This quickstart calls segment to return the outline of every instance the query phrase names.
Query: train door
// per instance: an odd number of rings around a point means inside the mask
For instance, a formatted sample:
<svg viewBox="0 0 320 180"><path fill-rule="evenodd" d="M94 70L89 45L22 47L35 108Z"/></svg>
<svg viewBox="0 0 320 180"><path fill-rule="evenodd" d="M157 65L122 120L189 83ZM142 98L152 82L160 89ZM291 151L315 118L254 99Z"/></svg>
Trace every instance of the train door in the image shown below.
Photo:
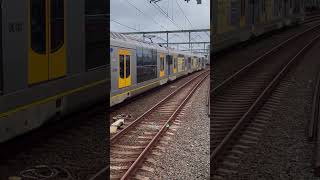
<svg viewBox="0 0 320 180"><path fill-rule="evenodd" d="M173 73L176 73L177 71L177 56L173 56Z"/></svg>
<svg viewBox="0 0 320 180"><path fill-rule="evenodd" d="M173 63L172 60L173 62L172 57L171 55L167 55L166 59L167 63L166 62L167 66L167 74L168 76L171 75L172 67Z"/></svg>
<svg viewBox="0 0 320 180"><path fill-rule="evenodd" d="M131 86L132 84L131 67L131 56L132 58L130 51L125 49L120 49L118 52L118 67L119 71L118 76L118 87L119 89Z"/></svg>
<svg viewBox="0 0 320 180"><path fill-rule="evenodd" d="M196 60L193 56L192 61L192 69L195 69L196 65Z"/></svg>
<svg viewBox="0 0 320 180"><path fill-rule="evenodd" d="M164 54L161 53L160 56L160 77L164 77L165 73L165 65Z"/></svg>
<svg viewBox="0 0 320 180"><path fill-rule="evenodd" d="M65 9L65 0L29 0L29 39L28 44L29 48L28 71L28 82L30 85L62 77L66 75L66 45L65 41L66 37L65 22L66 7Z"/></svg>

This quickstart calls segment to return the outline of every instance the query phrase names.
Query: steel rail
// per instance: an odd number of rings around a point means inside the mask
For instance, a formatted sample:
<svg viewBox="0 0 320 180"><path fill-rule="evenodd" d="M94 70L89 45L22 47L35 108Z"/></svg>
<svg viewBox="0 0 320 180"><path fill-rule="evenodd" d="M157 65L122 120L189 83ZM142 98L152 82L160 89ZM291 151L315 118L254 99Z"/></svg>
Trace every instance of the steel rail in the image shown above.
<svg viewBox="0 0 320 180"><path fill-rule="evenodd" d="M314 162L313 163L314 173L316 176L320 176L320 135L319 131L320 127L320 122L319 118L320 118L319 114L320 110L320 71L319 71L317 76L316 85L314 89L313 99L312 112L312 116L309 122L308 137L309 141L313 141L315 145L314 148L314 159L313 157Z"/></svg>
<svg viewBox="0 0 320 180"><path fill-rule="evenodd" d="M130 129L134 128L139 122L143 120L143 118L149 114L154 110L179 92L185 87L195 80L199 78L201 76L209 72L209 70L205 70L205 71L201 73L185 83L173 92L164 98L158 103L152 107L147 111L140 116L134 121L129 125L114 136L110 138L110 145L111 147L113 143L120 138L130 131ZM108 176L108 172L110 172L110 165L107 166L100 170L100 171L90 178L90 180L103 180Z"/></svg>
<svg viewBox="0 0 320 180"><path fill-rule="evenodd" d="M143 151L129 168L121 179L121 180L125 180L131 178L134 173L138 168L140 164L141 163L142 163L144 159L150 151L155 145L163 134L167 131L168 127L168 125L170 126L172 121L177 117L179 113L198 88L207 77L208 77L209 73L208 73L196 84L184 99L182 103L178 106L174 112L162 127L159 132L158 132L150 142Z"/></svg>
<svg viewBox="0 0 320 180"><path fill-rule="evenodd" d="M252 67L257 64L269 55L270 55L275 52L279 49L292 41L308 32L313 30L320 26L320 24L317 25L312 27L302 32L297 34L286 40L280 44L276 46L259 57L255 59L255 60L239 70L221 83L216 87L212 90L213 97L223 90L226 87L237 78L246 72Z"/></svg>
<svg viewBox="0 0 320 180"><path fill-rule="evenodd" d="M250 119L259 109L265 102L269 96L270 96L274 89L290 69L300 56L304 54L320 37L320 35L319 35L314 38L306 45L292 58L291 59L273 79L263 91L255 101L250 107L248 110L241 118L232 129L224 138L222 142L217 146L211 154L210 156L211 162L215 169L217 165L220 158L219 156L223 154L224 150L228 147L229 143L240 133L246 122L250 120ZM307 32L310 30L306 31Z"/></svg>
<svg viewBox="0 0 320 180"><path fill-rule="evenodd" d="M112 144L118 139L127 133L131 129L135 127L135 125L139 123L143 118L144 117L150 113L155 109L161 105L166 101L170 99L170 98L176 94L185 87L199 77L208 71L209 70L205 70L205 71L188 81L181 86L173 92L171 93L159 102L144 113L141 115L129 125L118 133L112 137L111 136L110 143L111 144Z"/></svg>

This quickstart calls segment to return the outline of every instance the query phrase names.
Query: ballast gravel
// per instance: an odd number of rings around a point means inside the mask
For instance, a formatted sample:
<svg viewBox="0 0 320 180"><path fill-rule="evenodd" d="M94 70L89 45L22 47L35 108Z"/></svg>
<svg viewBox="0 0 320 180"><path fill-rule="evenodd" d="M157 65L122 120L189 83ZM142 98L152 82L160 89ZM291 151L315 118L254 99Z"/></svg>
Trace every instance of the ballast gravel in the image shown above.
<svg viewBox="0 0 320 180"><path fill-rule="evenodd" d="M182 121L174 135L159 158L156 159L153 176L149 179L173 179L180 180L186 179L190 180L197 179L210 179L210 138L209 127L210 119L207 114L207 108L206 104L209 85L209 79L207 79L204 84L200 87L190 100L190 104L188 104L185 110L185 114L181 116L180 121Z"/></svg>

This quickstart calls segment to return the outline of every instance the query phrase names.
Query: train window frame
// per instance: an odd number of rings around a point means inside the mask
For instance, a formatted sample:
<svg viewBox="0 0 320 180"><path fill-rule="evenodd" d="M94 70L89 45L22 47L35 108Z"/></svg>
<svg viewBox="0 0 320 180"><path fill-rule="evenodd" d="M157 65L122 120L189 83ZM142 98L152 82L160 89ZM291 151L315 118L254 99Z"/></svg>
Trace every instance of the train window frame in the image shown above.
<svg viewBox="0 0 320 180"><path fill-rule="evenodd" d="M172 65L173 63L173 56L171 55L167 55L166 57L168 64L168 65Z"/></svg>
<svg viewBox="0 0 320 180"><path fill-rule="evenodd" d="M108 17L107 2L102 0L85 0L85 65L86 71L90 71L102 68L106 68L111 64L108 60L108 51L105 50L109 47L107 45L107 41L109 38L109 34L107 29L109 20L108 21ZM105 6L100 4L105 3Z"/></svg>
<svg viewBox="0 0 320 180"><path fill-rule="evenodd" d="M240 12L241 16L245 16L246 11L245 7L246 8L245 4L246 5L245 3L247 2L245 0L241 0L241 7Z"/></svg>
<svg viewBox="0 0 320 180"><path fill-rule="evenodd" d="M186 64L187 60L186 62L186 57L183 57L182 67L182 71L185 71L186 69Z"/></svg>
<svg viewBox="0 0 320 180"><path fill-rule="evenodd" d="M151 54L152 52L152 57L151 55L152 59L152 64L150 65L157 66L157 50L156 49L152 49Z"/></svg>
<svg viewBox="0 0 320 180"><path fill-rule="evenodd" d="M102 14L107 13L107 7L109 6L107 6L109 2L104 0L86 0L85 3L85 8L86 6L85 12L86 14L91 15Z"/></svg>
<svg viewBox="0 0 320 180"><path fill-rule="evenodd" d="M51 38L50 39L51 43L50 50L51 53L57 52L65 43L65 0L53 0L51 1L50 20L50 24L51 28L50 33ZM57 26L61 32L56 34ZM58 7L55 5L63 5L59 7ZM61 25L59 28L59 22ZM59 4L54 4L54 3L58 3ZM58 13L57 10L60 10ZM57 37L58 37L58 39L54 38ZM60 34L60 38L59 36Z"/></svg>
<svg viewBox="0 0 320 180"><path fill-rule="evenodd" d="M152 50L147 48L144 48L143 51L143 65L151 65L152 63L152 59L153 61L152 56Z"/></svg>
<svg viewBox="0 0 320 180"><path fill-rule="evenodd" d="M164 57L160 57L160 71L164 71Z"/></svg>
<svg viewBox="0 0 320 180"><path fill-rule="evenodd" d="M137 65L138 66L143 66L143 48L139 47L137 47L136 51Z"/></svg>
<svg viewBox="0 0 320 180"><path fill-rule="evenodd" d="M122 54L120 54L119 57L119 76L121 79L125 79L125 56ZM123 65L121 65L122 62Z"/></svg>
<svg viewBox="0 0 320 180"><path fill-rule="evenodd" d="M125 58L125 70L126 68L125 72L126 78L130 77L131 73L131 56L130 55L126 55Z"/></svg>
<svg viewBox="0 0 320 180"><path fill-rule="evenodd" d="M157 50L155 49L138 47L136 48L137 52L136 55L137 59L140 53L137 51L141 51L141 57L142 55L141 62L137 63L136 67L136 71L137 83L142 83L149 80L156 79L158 70L157 69L158 65L157 60Z"/></svg>
<svg viewBox="0 0 320 180"><path fill-rule="evenodd" d="M47 29L47 22L48 24L46 17L47 17L46 6L46 1L40 0L30 0L29 8L30 8L29 16L30 18L30 28L31 34L30 32L31 45L31 49L35 52L39 54L46 54L47 52L47 32L46 27ZM37 3L43 3L37 6L39 6L40 7L36 7Z"/></svg>

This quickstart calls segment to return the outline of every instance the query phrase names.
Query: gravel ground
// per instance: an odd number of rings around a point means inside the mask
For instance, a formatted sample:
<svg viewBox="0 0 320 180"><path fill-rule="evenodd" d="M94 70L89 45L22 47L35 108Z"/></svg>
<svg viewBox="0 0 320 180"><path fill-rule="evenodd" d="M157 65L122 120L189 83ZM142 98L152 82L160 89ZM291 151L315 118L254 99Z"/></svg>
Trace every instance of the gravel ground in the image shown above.
<svg viewBox="0 0 320 180"><path fill-rule="evenodd" d="M209 78L206 81L190 100L186 107L184 115L180 116L181 123L171 138L172 138L162 154L156 160L155 170L152 177L149 179L186 179L190 180L195 179L209 179L210 173L210 157L209 127L209 122L210 120L207 115L207 105L206 107Z"/></svg>
<svg viewBox="0 0 320 180"><path fill-rule="evenodd" d="M213 63L211 63L211 74L213 74L214 82L213 80L212 89L224 81L225 79L233 74L243 67L248 64L261 55L292 36L292 35L302 31L310 27L310 25L303 25L299 26L277 32L271 36L258 40L246 46L232 49L232 52L228 52L213 59Z"/></svg>
<svg viewBox="0 0 320 180"><path fill-rule="evenodd" d="M267 127L264 134L260 138L260 142L247 154L251 155L243 158L239 167L237 175L232 179L307 179L320 179L313 176L312 162L313 146L307 139L306 135L308 123L311 117L313 89L316 82L317 71L320 64L318 53L320 50L320 43L317 43L306 55L303 60L298 65L285 79L289 85L287 93L284 95L280 102L280 106L273 112L270 123Z"/></svg>

